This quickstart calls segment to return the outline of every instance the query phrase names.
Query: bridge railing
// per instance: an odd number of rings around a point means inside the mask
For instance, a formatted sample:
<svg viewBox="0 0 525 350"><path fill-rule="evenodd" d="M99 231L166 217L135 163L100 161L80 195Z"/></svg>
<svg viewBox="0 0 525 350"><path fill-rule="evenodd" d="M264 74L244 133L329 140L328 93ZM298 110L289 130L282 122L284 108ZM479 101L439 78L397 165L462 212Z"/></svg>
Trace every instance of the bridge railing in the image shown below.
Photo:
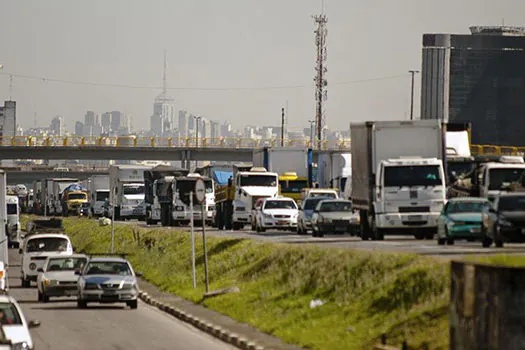
<svg viewBox="0 0 525 350"><path fill-rule="evenodd" d="M216 138L201 137L197 140L195 137L173 138L147 137L126 136L110 137L103 136L97 137L71 135L67 136L26 136L0 137L0 146L19 146L42 147L153 147L167 147L190 148L196 147L203 148L249 148L278 147L282 144L279 138L262 139L252 138L233 137L229 138L222 137ZM350 150L350 140L329 140L321 142L321 149L326 150ZM312 144L307 138L293 138L284 140L284 147L297 147L304 148L308 147L317 148L318 144Z"/></svg>

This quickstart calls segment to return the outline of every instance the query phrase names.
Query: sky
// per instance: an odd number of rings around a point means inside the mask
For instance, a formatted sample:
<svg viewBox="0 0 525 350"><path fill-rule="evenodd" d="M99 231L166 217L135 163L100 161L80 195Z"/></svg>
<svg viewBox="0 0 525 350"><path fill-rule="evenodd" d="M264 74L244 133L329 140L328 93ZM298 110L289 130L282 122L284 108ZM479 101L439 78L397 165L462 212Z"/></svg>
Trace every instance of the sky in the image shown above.
<svg viewBox="0 0 525 350"><path fill-rule="evenodd" d="M298 131L309 126L308 120L315 119L314 78L315 55L313 15L321 12L321 0L45 0L0 0L0 63L4 66L0 76L0 100L10 99L9 74L110 85L126 85L134 88L74 84L14 77L12 83L12 98L17 101L17 119L21 127L46 126L54 116L63 115L68 130L73 130L75 121L82 120L87 109L102 112L119 110L131 115L134 129L148 129L155 96L161 93L164 49L167 53L169 94L175 99L176 108L219 121L230 121L236 129L249 125L279 125L283 106L288 105L288 126L290 131ZM331 129L348 129L349 123L367 120L400 120L409 118L410 102L410 69L420 69L422 33L468 33L470 25L525 25L525 0L325 0L325 12L328 18L327 61L328 97L326 107L327 126ZM416 80L415 117L419 116L419 76Z"/></svg>

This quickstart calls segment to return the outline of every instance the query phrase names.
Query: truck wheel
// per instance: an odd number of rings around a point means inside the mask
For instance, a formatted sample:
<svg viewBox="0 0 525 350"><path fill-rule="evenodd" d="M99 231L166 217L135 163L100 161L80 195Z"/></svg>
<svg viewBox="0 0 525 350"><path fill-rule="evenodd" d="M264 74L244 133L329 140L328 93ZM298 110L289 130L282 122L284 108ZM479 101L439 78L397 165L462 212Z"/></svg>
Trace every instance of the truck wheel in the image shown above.
<svg viewBox="0 0 525 350"><path fill-rule="evenodd" d="M368 221L368 213L365 211L360 211L360 231L361 229L360 235L363 241L364 240L369 240L371 237L371 232L370 227Z"/></svg>
<svg viewBox="0 0 525 350"><path fill-rule="evenodd" d="M485 248L489 248L492 244L492 239L491 239L487 237L485 237L482 242L482 246Z"/></svg>
<svg viewBox="0 0 525 350"><path fill-rule="evenodd" d="M231 230L232 228L232 217L231 206L227 206L224 211L224 217L225 229L227 230Z"/></svg>
<svg viewBox="0 0 525 350"><path fill-rule="evenodd" d="M498 248L503 248L504 244L504 243L501 239L497 239L493 242L495 242L495 246Z"/></svg>
<svg viewBox="0 0 525 350"><path fill-rule="evenodd" d="M429 240L433 240L434 238L435 232L431 230L430 231L426 233L425 238Z"/></svg>
<svg viewBox="0 0 525 350"><path fill-rule="evenodd" d="M439 246L440 245L445 245L446 241L444 238L438 238L437 242Z"/></svg>
<svg viewBox="0 0 525 350"><path fill-rule="evenodd" d="M233 230L240 230L242 229L244 225L240 223L233 223Z"/></svg>
<svg viewBox="0 0 525 350"><path fill-rule="evenodd" d="M116 206L114 209L115 213L114 217L115 219L115 221L119 221L121 219L120 214L120 206Z"/></svg>

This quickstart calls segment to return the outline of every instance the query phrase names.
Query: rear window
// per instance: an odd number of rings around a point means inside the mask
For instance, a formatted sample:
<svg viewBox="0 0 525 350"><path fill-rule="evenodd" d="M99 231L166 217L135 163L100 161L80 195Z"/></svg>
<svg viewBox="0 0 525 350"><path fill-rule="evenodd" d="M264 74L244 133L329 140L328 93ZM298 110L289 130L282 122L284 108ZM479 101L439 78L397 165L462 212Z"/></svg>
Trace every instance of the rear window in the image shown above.
<svg viewBox="0 0 525 350"><path fill-rule="evenodd" d="M351 202L346 201L342 201L340 202L327 202L321 203L321 206L319 210L321 212L348 212L352 211L352 206Z"/></svg>
<svg viewBox="0 0 525 350"><path fill-rule="evenodd" d="M29 252L39 252L60 251L58 252L66 251L68 246L68 240L63 238L53 237L33 238L27 242L26 251Z"/></svg>
<svg viewBox="0 0 525 350"><path fill-rule="evenodd" d="M0 325L21 325L22 321L17 309L14 304L10 303L0 303Z"/></svg>

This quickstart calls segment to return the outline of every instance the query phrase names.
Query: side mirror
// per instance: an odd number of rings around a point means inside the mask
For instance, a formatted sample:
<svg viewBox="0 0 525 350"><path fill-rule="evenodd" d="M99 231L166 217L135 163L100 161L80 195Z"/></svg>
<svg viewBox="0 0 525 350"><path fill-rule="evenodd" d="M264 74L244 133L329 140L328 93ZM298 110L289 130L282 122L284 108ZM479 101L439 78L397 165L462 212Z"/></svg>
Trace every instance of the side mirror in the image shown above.
<svg viewBox="0 0 525 350"><path fill-rule="evenodd" d="M37 271L38 272L40 273L41 271L43 273L44 272L43 268L38 268Z"/></svg>
<svg viewBox="0 0 525 350"><path fill-rule="evenodd" d="M138 277L142 277L143 275L143 273L141 272L135 272L135 276Z"/></svg>
<svg viewBox="0 0 525 350"><path fill-rule="evenodd" d="M23 250L21 247L19 250L19 254L23 254Z"/></svg>
<svg viewBox="0 0 525 350"><path fill-rule="evenodd" d="M41 324L41 322L37 320L31 320L28 324L28 328L36 328L40 326Z"/></svg>

